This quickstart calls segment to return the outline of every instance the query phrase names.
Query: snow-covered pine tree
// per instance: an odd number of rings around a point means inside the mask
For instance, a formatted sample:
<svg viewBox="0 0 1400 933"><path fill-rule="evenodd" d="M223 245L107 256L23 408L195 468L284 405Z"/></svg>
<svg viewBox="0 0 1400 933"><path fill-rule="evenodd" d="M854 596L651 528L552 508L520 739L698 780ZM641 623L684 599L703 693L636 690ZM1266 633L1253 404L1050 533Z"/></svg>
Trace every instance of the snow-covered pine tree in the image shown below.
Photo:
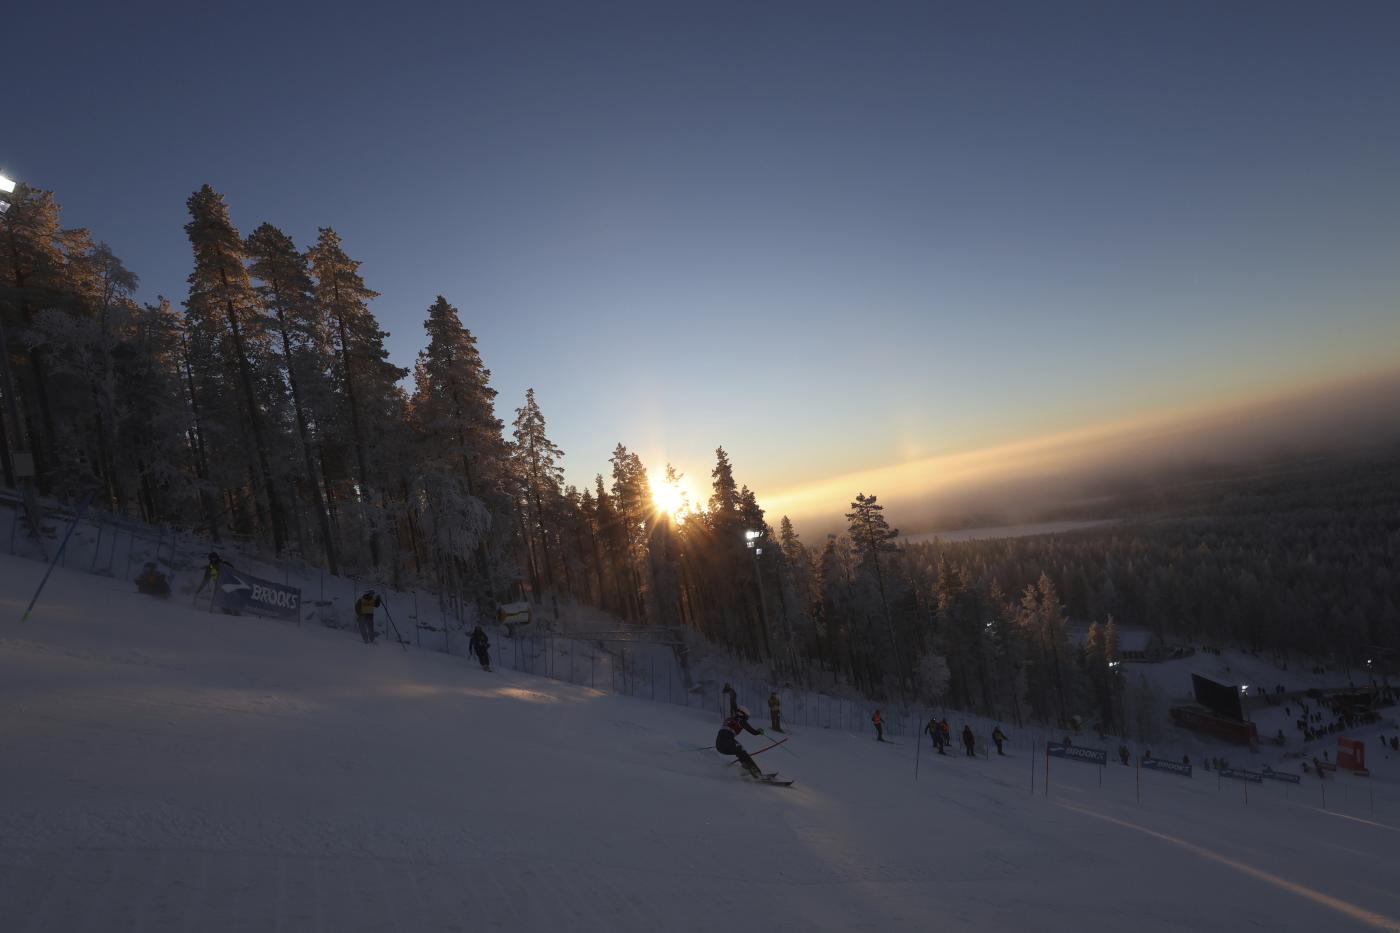
<svg viewBox="0 0 1400 933"><path fill-rule="evenodd" d="M0 297L6 341L12 358L19 364L12 371L16 404L6 406L6 421L11 421L11 411L17 412L19 423L10 425L9 436L0 431L0 449L8 483L15 484L10 446L11 437L17 449L29 451L33 458L36 484L41 491L48 491L47 473L52 459L49 445L54 433L54 421L48 403L43 351L36 347L26 347L21 335L43 308L51 307L63 294L64 257L60 210L51 192L20 184L8 198L11 206L0 218Z"/></svg>
<svg viewBox="0 0 1400 933"><path fill-rule="evenodd" d="M194 255L194 268L190 275L186 313L192 332L193 358L202 377L195 380L206 394L200 404L208 403L217 416L234 417L247 427L247 453L254 490L266 499L268 520L274 551L280 554L285 545L286 521L272 467L272 427L266 413L273 406L267 392L259 396L258 383L270 386L281 381L272 363L266 321L248 278L244 242L231 222L224 198L205 184L186 201L191 218L185 227ZM223 436L221 446L232 446L241 430ZM224 449L212 461L232 460L232 450ZM229 395L241 402L241 412L227 404Z"/></svg>
<svg viewBox="0 0 1400 933"><path fill-rule="evenodd" d="M624 574L629 583L629 615L636 620L645 618L647 597L643 577L646 554L646 517L651 509L650 489L644 466L639 456L620 443L615 448L611 457L613 482L611 490L621 532L620 536L625 548Z"/></svg>
<svg viewBox="0 0 1400 933"><path fill-rule="evenodd" d="M607 491L603 474L596 474L595 479L596 529L601 545L606 576L614 596L613 611L626 615L630 610L632 603L627 596L627 588L630 582L628 570L629 548L626 535L612 495Z"/></svg>
<svg viewBox="0 0 1400 933"><path fill-rule="evenodd" d="M528 388L524 406L517 409L513 427L514 443L510 450L515 486L519 491L521 520L526 529L525 542L527 552L534 555L533 564L543 569L537 580L536 598L541 599L548 590L554 617L558 618L558 598L555 566L563 561L563 555L555 552L556 531L553 527L563 482L562 451L547 437L545 420L536 400L533 388Z"/></svg>
<svg viewBox="0 0 1400 933"><path fill-rule="evenodd" d="M506 566L514 520L513 507L506 485L509 467L507 446L502 435L502 424L493 411L496 392L489 384L490 372L483 364L473 335L461 322L457 309L438 295L424 324L430 343L420 354L415 374L416 386L410 408L418 442L418 509L429 529L435 529L434 545L451 559L465 562L456 569L464 574L469 563L472 599L484 610L492 614L500 596L494 578L511 572Z"/></svg>
<svg viewBox="0 0 1400 933"><path fill-rule="evenodd" d="M302 463L305 469L299 477L299 488L309 496L328 570L334 575L339 573L338 549L321 483L324 473L316 455L319 445L313 429L320 423L310 413L309 403L314 399L329 400L327 391L317 393L332 365L330 337L321 308L316 301L307 256L298 250L289 236L266 222L249 235L246 245L251 275L258 281L256 289L266 314L270 316L280 344L282 363L291 396Z"/></svg>
<svg viewBox="0 0 1400 933"><path fill-rule="evenodd" d="M47 405L54 418L53 450L57 455L49 480L68 494L95 492L98 506L125 510L128 488L116 474L113 430L114 412L113 357L122 339L123 324L136 307L131 299L137 280L105 244L94 243L86 230L69 230L62 233L65 262L58 290L49 293L46 307L33 316L23 341L45 360Z"/></svg>
<svg viewBox="0 0 1400 933"><path fill-rule="evenodd" d="M785 564L783 585L787 593L786 599L797 622L799 653L801 657L821 659L826 655L818 622L817 607L820 601L818 583L818 569L812 553L801 540L789 517L785 515L780 520L778 538Z"/></svg>
<svg viewBox="0 0 1400 933"><path fill-rule="evenodd" d="M141 518L149 523L168 522L192 523L203 504L191 455L192 418L184 385L182 341L183 322L167 300L161 297L156 304L139 307L128 319L124 339L114 354L115 469L118 476L135 484Z"/></svg>
<svg viewBox="0 0 1400 933"><path fill-rule="evenodd" d="M391 431L402 425L404 400L397 384L408 371L391 363L383 340L389 334L381 329L368 305L378 294L367 287L359 271L360 264L345 253L340 237L332 228L319 228L317 244L308 252L310 271L315 280L314 301L329 325L334 356L333 381L343 395L349 430L348 445L353 449L355 468L355 496L370 548L370 561L376 569L382 562L381 536L392 523L384 508L388 482L382 471L372 468L372 456L391 450Z"/></svg>
<svg viewBox="0 0 1400 933"><path fill-rule="evenodd" d="M883 506L878 504L877 496L859 493L851 505L852 511L845 516L849 524L848 531L852 544L861 555L862 566L872 573L876 586L880 611L889 645L890 657L897 677L902 683L908 672L908 665L904 663L904 654L895 634L887 590L885 567L880 556L894 549L892 542L898 535L898 531L890 528L883 514Z"/></svg>

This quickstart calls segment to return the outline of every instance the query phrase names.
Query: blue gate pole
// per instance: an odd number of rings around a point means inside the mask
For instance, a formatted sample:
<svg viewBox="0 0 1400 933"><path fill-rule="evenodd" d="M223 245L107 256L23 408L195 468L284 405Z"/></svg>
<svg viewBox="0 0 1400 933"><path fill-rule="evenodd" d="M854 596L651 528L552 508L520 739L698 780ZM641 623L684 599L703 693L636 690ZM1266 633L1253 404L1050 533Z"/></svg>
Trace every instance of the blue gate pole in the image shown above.
<svg viewBox="0 0 1400 933"><path fill-rule="evenodd" d="M57 552L52 560L22 617L22 621L27 621L49 578L54 568L64 551L71 535L84 514L93 494L89 493L82 502L59 547Z"/></svg>
<svg viewBox="0 0 1400 933"><path fill-rule="evenodd" d="M99 517L97 528L97 536L88 573L94 573L102 541L103 527L103 523L101 517Z"/></svg>

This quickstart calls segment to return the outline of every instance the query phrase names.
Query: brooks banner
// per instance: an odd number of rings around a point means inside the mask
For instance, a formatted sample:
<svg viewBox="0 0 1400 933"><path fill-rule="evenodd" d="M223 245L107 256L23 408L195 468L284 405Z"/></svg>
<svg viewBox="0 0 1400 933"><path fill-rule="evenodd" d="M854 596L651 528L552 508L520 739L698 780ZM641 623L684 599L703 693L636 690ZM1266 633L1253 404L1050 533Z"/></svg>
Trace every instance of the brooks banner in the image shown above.
<svg viewBox="0 0 1400 933"><path fill-rule="evenodd" d="M1275 771L1266 766L1262 773L1262 778L1294 784L1300 784L1301 778L1299 775Z"/></svg>
<svg viewBox="0 0 1400 933"><path fill-rule="evenodd" d="M244 612L293 621L298 620L300 607L300 589L270 582L229 568L225 565L220 571L213 608L236 614Z"/></svg>
<svg viewBox="0 0 1400 933"><path fill-rule="evenodd" d="M1254 783L1262 783L1264 775L1260 773L1237 769L1227 769L1229 768L1218 771L1221 777Z"/></svg>
<svg viewBox="0 0 1400 933"><path fill-rule="evenodd" d="M1162 771L1188 777L1192 777L1192 766L1185 764L1159 759L1146 759L1141 762L1142 769Z"/></svg>
<svg viewBox="0 0 1400 933"><path fill-rule="evenodd" d="M1076 746L1060 743L1047 743L1047 756L1068 759L1099 765L1107 765L1107 750Z"/></svg>

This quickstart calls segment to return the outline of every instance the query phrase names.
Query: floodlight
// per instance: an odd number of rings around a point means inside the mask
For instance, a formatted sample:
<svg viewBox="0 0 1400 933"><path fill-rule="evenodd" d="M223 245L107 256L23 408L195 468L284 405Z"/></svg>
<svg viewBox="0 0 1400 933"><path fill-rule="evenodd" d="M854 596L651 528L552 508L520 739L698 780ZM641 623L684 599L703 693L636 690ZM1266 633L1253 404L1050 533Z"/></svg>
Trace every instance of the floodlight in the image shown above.
<svg viewBox="0 0 1400 933"><path fill-rule="evenodd" d="M0 174L0 193L12 193L16 186L15 182L2 174Z"/></svg>

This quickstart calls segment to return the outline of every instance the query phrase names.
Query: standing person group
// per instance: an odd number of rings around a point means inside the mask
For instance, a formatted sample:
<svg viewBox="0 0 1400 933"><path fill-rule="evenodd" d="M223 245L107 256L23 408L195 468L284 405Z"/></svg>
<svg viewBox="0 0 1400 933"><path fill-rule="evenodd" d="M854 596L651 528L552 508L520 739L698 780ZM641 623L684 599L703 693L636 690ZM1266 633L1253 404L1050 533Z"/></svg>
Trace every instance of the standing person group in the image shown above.
<svg viewBox="0 0 1400 933"><path fill-rule="evenodd" d="M934 746L940 756L946 754L946 748L951 745L951 730L946 718L931 717L924 730L931 738ZM976 739L970 725L965 724L961 734L961 738L965 751L965 755L975 757ZM999 725L994 728L991 738L996 747L998 755L1005 755L1003 747L1008 738Z"/></svg>
<svg viewBox="0 0 1400 933"><path fill-rule="evenodd" d="M931 737L938 754L942 755L946 754L945 749L951 742L950 727L946 719L939 720L935 717L929 720L925 730Z"/></svg>

